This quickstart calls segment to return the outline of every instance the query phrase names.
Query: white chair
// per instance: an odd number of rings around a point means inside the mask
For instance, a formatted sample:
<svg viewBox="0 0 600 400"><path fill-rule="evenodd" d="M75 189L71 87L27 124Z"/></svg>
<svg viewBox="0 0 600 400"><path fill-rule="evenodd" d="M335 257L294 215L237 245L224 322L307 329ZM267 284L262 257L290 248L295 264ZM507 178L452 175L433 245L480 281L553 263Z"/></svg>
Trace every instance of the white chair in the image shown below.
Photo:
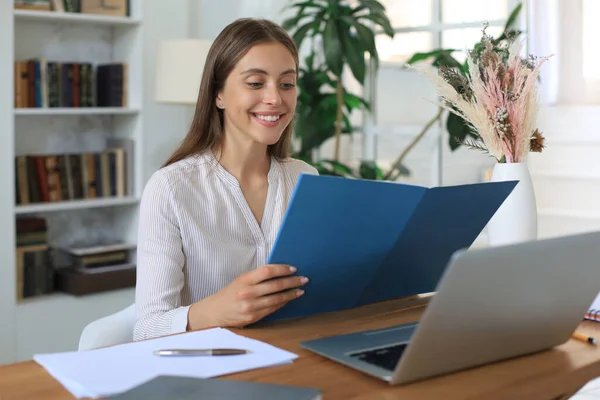
<svg viewBox="0 0 600 400"><path fill-rule="evenodd" d="M79 345L79 351L90 350L120 344L128 343L133 341L133 328L135 320L135 303L126 308L114 313L96 320L88 324L83 330L80 336Z"/></svg>

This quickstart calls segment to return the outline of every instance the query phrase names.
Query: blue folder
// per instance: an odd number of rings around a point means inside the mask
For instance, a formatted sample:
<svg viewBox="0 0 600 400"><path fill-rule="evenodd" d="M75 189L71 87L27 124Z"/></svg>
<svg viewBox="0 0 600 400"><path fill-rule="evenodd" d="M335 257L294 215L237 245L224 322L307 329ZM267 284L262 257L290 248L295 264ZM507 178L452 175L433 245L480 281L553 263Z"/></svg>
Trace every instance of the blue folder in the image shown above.
<svg viewBox="0 0 600 400"><path fill-rule="evenodd" d="M391 299L434 291L452 254L471 245L516 185L518 181L494 182L430 188L399 183L301 174L296 186L269 258L269 263L291 265L298 268L296 274L310 278L303 296L290 302L261 321L269 321L340 310Z"/></svg>

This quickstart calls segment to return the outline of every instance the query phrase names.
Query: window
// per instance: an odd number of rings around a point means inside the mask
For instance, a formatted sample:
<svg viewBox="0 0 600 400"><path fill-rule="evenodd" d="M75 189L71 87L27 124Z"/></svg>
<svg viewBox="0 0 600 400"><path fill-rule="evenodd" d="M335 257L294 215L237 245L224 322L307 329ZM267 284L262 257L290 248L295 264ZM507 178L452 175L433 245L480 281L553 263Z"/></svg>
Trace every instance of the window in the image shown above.
<svg viewBox="0 0 600 400"><path fill-rule="evenodd" d="M583 0L582 5L582 45L583 49L582 56L582 71L584 79L590 81L596 81L600 80L600 70L598 66L600 62L600 55L596 49L598 37L600 37L600 25L597 20L600 10L600 1L596 0Z"/></svg>
<svg viewBox="0 0 600 400"><path fill-rule="evenodd" d="M501 32L510 12L517 5L517 0L379 0L386 8L387 14L396 33L394 39L379 34L377 38L377 46L382 60L403 62L416 52L424 52L439 48L453 48L461 50L454 54L459 61L463 61L465 57L464 50L470 48L480 40L483 24L488 22L489 26L487 32L494 37Z"/></svg>
<svg viewBox="0 0 600 400"><path fill-rule="evenodd" d="M520 1L516 0L379 0L386 8L386 12L396 33L393 39L382 34L375 37L381 62L378 73L369 77L373 89L366 93L372 105L372 111L364 113L362 152L363 159L376 160L383 169L388 169L424 126L436 115L437 107L433 104L436 94L427 79L401 66L416 52L426 52L441 48L452 48L458 50L452 55L462 63L466 57L466 51L480 41L484 24L488 25L486 32L495 37L501 33L511 12ZM447 143L442 122L433 126L421 140L409 152L402 164L411 171L410 181L426 186L477 182L490 162L490 157L472 150L451 152ZM522 10L519 23L523 22L526 10Z"/></svg>

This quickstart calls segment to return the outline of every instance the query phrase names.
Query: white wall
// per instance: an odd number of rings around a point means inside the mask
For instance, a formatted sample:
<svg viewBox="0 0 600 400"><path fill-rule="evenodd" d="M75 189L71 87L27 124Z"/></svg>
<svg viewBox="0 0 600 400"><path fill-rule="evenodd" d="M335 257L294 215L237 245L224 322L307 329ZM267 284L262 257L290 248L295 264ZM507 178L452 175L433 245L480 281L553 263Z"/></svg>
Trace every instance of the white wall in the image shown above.
<svg viewBox="0 0 600 400"><path fill-rule="evenodd" d="M190 16L190 6L192 1L198 2L199 0L177 0L173 1L155 0L144 0L144 58L146 67L145 71L144 124L144 182L160 167L187 132L193 113L193 106L159 104L154 100L155 88L156 56L159 45L162 40L189 38L190 23L197 19ZM176 3L181 6L177 7L172 3Z"/></svg>
<svg viewBox="0 0 600 400"><path fill-rule="evenodd" d="M198 0L201 4L199 11L199 37L209 39L214 39L223 28L228 24L239 18L249 17L262 18L266 18L278 23L282 23L284 16L280 11L290 2L287 0Z"/></svg>
<svg viewBox="0 0 600 400"><path fill-rule="evenodd" d="M14 270L15 262L14 251L6 252L0 252L1 268L9 270L0 274L6 279L0 279L0 365L10 362L14 359L15 321L14 301L15 297ZM11 56L1 56L0 61L0 135L6 135L2 140L3 146L0 146L0 171L13 171L12 145L13 117L11 106L13 102L13 69ZM0 243L13 243L14 237L14 216L13 212L14 194L14 188L5 188L6 190L0 198ZM0 2L0 37L12 37L13 24L12 19L12 2ZM11 43L2 46L2 52L9 55L13 53L13 47Z"/></svg>
<svg viewBox="0 0 600 400"><path fill-rule="evenodd" d="M67 295L49 296L45 301L31 302L16 305L14 282L10 272L14 270L14 250L0 256L3 262L1 267L9 269L0 282L0 364L30 359L33 354L40 352L72 350L76 348L79 335L85 323L113 312L131 303L134 289L129 289L87 296L76 301ZM184 135L189 124L190 112L186 107L159 105L153 99L156 49L162 39L188 37L190 0L174 0L183 6L178 7L161 0L144 0L142 13L144 17L142 28L143 32L144 72L144 136L142 153L144 173L142 177L144 183L153 171L157 169ZM12 112L12 57L2 57L0 63L0 132L12 132L13 117ZM13 188L9 187L0 199L0 241L13 243L14 227L13 201L14 195ZM0 37L12 37L12 2L2 1L0 5ZM0 169L12 171L12 136L4 139L0 148ZM4 40L2 52L9 55L13 53L12 40L9 45Z"/></svg>
<svg viewBox="0 0 600 400"><path fill-rule="evenodd" d="M287 2L283 0L177 0L167 2L163 0L144 0L145 37L144 56L146 66L144 111L145 115L144 125L146 130L144 141L145 164L144 168L145 182L164 162L186 134L193 116L194 106L158 104L154 99L155 80L154 82L156 54L160 41L169 39L194 38L214 39L225 26L238 18L247 17L265 17L280 23L282 17L279 12ZM177 3L177 8L171 3Z"/></svg>
<svg viewBox="0 0 600 400"><path fill-rule="evenodd" d="M240 17L265 17L280 23L284 18L281 9L287 4L286 0L153 0L143 0L144 60L144 94L143 184L159 168L187 132L192 115L193 107L158 104L154 100L156 52L161 40L190 37L213 38L229 23ZM389 123L408 123L417 128L426 122L434 108L426 102L427 87L420 86L411 76L404 76L404 72L391 70L381 72L390 79L379 81L379 121ZM44 341L36 343L36 337L26 335L17 340L15 327L16 323L14 304L14 286L11 280L0 283L0 364L14 361L16 357L23 359L32 352L45 352ZM0 230L0 240L7 240L7 235L13 235L12 188L9 196L0 197L0 221L6 229ZM12 64L0 60L0 96L7 97L0 104L11 104L12 80L4 78L12 76ZM0 36L11 35L12 3L3 1L0 5ZM115 308L128 301L132 292L127 290L116 294L106 303L103 309ZM388 158L400 151L407 139L405 135L391 143L383 141L381 147L389 153ZM12 115L8 107L0 107L0 125L4 131L12 132ZM78 327L71 327L68 342L57 337L60 333L54 330L44 331L50 341L53 337L64 346L72 346ZM94 316L103 310L90 310L85 307L76 307L68 312ZM25 305L20 320L38 320L41 312L29 312ZM430 156L431 136L419 148L426 159ZM6 268L14 265L14 254L1 254ZM401 103L397 101L399 92L406 94L418 101ZM10 157L0 157L0 168L12 168ZM4 48L9 54L13 50ZM353 154L360 157L360 151Z"/></svg>

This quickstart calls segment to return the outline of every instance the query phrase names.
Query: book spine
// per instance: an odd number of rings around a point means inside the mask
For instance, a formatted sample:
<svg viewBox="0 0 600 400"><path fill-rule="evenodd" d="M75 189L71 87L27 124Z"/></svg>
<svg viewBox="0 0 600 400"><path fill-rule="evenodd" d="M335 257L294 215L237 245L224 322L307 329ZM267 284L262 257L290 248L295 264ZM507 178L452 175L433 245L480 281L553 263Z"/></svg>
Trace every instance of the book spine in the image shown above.
<svg viewBox="0 0 600 400"><path fill-rule="evenodd" d="M586 319L600 322L600 309L591 309L586 313L585 318Z"/></svg>

